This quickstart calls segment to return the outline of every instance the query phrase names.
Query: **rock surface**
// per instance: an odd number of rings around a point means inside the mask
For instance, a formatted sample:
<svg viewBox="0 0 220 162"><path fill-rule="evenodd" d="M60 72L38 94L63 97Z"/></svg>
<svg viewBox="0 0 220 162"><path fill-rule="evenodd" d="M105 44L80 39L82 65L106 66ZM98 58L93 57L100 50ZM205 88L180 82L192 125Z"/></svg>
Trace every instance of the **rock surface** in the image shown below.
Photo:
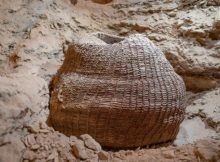
<svg viewBox="0 0 220 162"><path fill-rule="evenodd" d="M181 122L180 129L179 133L174 143L177 145L187 144L188 143L192 143L200 139L202 139L206 137L211 137L216 135L215 131L209 128L206 128L206 126L204 122L198 117L194 117L193 119L185 119L182 124Z"/></svg>
<svg viewBox="0 0 220 162"><path fill-rule="evenodd" d="M115 161L186 161L217 161L219 157L219 141L206 138L212 136L214 130L216 140L218 139L220 130L218 117L220 109L219 95L219 88L211 90L219 86L220 58L219 21L217 14L219 10L219 0L201 1L172 1L168 0L164 1L126 0L120 1L114 0L110 4L101 5L88 0L75 1L71 0L44 0L38 1L16 0L0 0L0 83L0 161L15 162L26 159L37 161L80 161L73 155L72 144L79 139L73 137L67 137L40 123L45 123L49 113L48 105L49 97L49 82L63 61L63 54L66 48L76 33L85 33L99 31L126 36L132 33L139 33L146 34L155 44L161 48L177 72L182 75L189 89L197 93L189 96L190 100L186 115L186 123L193 123L206 132L207 137L200 137L203 132L195 134L190 134L192 128L188 129L187 138L197 140L199 137L204 138L192 144L165 147L165 150L157 149L147 149L108 151L108 161ZM86 147L88 161L98 161L101 155ZM179 131L180 136L185 131ZM196 92L206 90L207 92Z"/></svg>
<svg viewBox="0 0 220 162"><path fill-rule="evenodd" d="M220 88L218 88L214 90L204 94L200 98L195 100L192 105L188 106L186 110L187 115L191 117L195 116L199 116L206 122L209 127L216 129L220 127L220 107L219 102L220 104L220 98L219 96L220 92Z"/></svg>
<svg viewBox="0 0 220 162"><path fill-rule="evenodd" d="M88 155L87 155L85 147L83 141L76 141L72 146L73 152L76 157L81 159L85 159L84 160L88 158Z"/></svg>
<svg viewBox="0 0 220 162"><path fill-rule="evenodd" d="M82 135L80 137L84 142L87 147L93 150L98 152L101 151L102 148L101 148L100 144L95 141L90 135L86 134Z"/></svg>
<svg viewBox="0 0 220 162"><path fill-rule="evenodd" d="M119 161L123 162L128 161L130 162L135 161L150 161L154 162L155 161L161 162L168 161L166 162L185 161L190 161L190 162L202 160L203 161L213 161L217 162L219 158L220 154L219 149L219 144L220 144L218 140L202 140L204 141L199 141L194 144L183 145L177 148L178 147L167 147L165 148L163 147L159 149L143 149L132 152L130 151L120 151L116 153L113 153L112 156L111 161Z"/></svg>

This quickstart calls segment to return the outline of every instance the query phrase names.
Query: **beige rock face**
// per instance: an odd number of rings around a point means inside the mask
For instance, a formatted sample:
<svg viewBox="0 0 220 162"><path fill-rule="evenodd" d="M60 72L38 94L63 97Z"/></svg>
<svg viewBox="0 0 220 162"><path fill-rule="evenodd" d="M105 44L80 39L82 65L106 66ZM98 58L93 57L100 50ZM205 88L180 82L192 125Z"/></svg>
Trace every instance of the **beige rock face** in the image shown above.
<svg viewBox="0 0 220 162"><path fill-rule="evenodd" d="M93 150L98 152L101 151L102 148L101 148L100 144L93 139L90 135L86 134L85 135L81 135L80 138L82 138L82 139L87 147Z"/></svg>
<svg viewBox="0 0 220 162"><path fill-rule="evenodd" d="M187 107L186 112L188 116L201 116L207 123L207 124L209 127L217 129L220 125L220 104L219 106L220 101L219 96L220 92L220 88L218 88L205 94L200 98L194 101L193 104Z"/></svg>
<svg viewBox="0 0 220 162"><path fill-rule="evenodd" d="M207 77L197 76L189 76L185 75L187 76L183 76L184 82L186 83L186 87L190 90L197 91L203 91L212 89L216 87L218 83L217 82L215 79Z"/></svg>
<svg viewBox="0 0 220 162"><path fill-rule="evenodd" d="M219 121L219 93L217 89L211 90L219 84L220 58L219 23L217 13L220 4L219 0L195 1L178 1L114 0L110 3L103 5L87 0L43 0L39 1L13 0L0 0L0 107L0 161L6 162L29 161L43 162L48 161L80 161L73 155L72 144L79 139L73 136L67 137L49 127L42 126L38 123L46 121L49 113L48 103L49 99L49 82L63 61L63 53L76 34L101 31L107 33L125 36L136 33L144 34L160 47L177 72L184 77L189 90L197 91L190 99L192 103L187 107L186 120L185 124L191 123L199 133L193 133L194 127L185 127L188 132L180 131L178 135L187 134L187 138L182 136L183 140L203 138L191 144L153 149L122 150L114 151L105 150L108 155L108 161L124 161L128 162L141 161L163 162L170 161L219 161L219 135L220 130ZM97 153L85 146L88 157L87 161L101 161L101 151ZM200 134L205 134L210 138L210 130L214 131L216 140L208 139Z"/></svg>
<svg viewBox="0 0 220 162"><path fill-rule="evenodd" d="M160 46L176 70L185 80L188 90L202 91L216 87L220 76L219 72L220 68L219 51L218 45L219 39L213 38L211 37L218 36L219 32L215 26L218 24L218 8L211 7L207 8L188 9L187 12L179 8L190 6L189 4L181 3L183 4L169 3L163 4L163 10L167 13L154 13L160 10L160 5L155 3L145 3L151 7L146 7L136 4L136 8L131 5L127 8L116 2L113 7L121 9L120 10L123 14L121 21L113 21L109 28L117 30L121 29L121 34L126 35L131 32L142 32L147 34L149 38L153 40L156 44ZM133 27L138 26L145 30L140 31ZM199 82L196 86L191 84L193 82ZM197 2L194 3L198 6L202 5ZM153 14L144 15L147 13L153 13Z"/></svg>
<svg viewBox="0 0 220 162"><path fill-rule="evenodd" d="M220 159L220 155L219 146L218 144L214 144L214 145L211 143L207 141L202 141L199 143L197 143L195 148L194 149L194 154L200 158L201 160L206 161L218 161ZM211 146L213 147L209 147L209 145Z"/></svg>
<svg viewBox="0 0 220 162"><path fill-rule="evenodd" d="M152 161L152 162L156 161L163 162L186 161L198 161L198 159L205 161L212 161L216 162L220 155L219 148L219 141L217 140L202 140L204 141L199 141L194 144L196 145L189 145L191 144L181 146L177 148L173 147L169 147L157 149L147 149L138 150L132 153L132 154L128 151L120 151L111 155L111 157L110 161L120 161L124 162L129 161Z"/></svg>
<svg viewBox="0 0 220 162"><path fill-rule="evenodd" d="M88 155L87 155L85 147L83 141L76 141L72 146L73 152L76 157L82 159L87 159L88 157Z"/></svg>
<svg viewBox="0 0 220 162"><path fill-rule="evenodd" d="M216 16L213 23L212 29L210 33L210 37L215 40L219 40L220 38L220 11L219 9L216 13Z"/></svg>
<svg viewBox="0 0 220 162"><path fill-rule="evenodd" d="M175 142L175 144L179 145L187 143L192 143L198 139L202 139L206 137L215 137L219 138L220 136L219 127L220 129L219 121L220 117L219 114L220 110L219 101L219 88L216 89L202 94L201 95L201 96L193 101L186 109L186 113L187 119L184 120L180 127L180 131Z"/></svg>
<svg viewBox="0 0 220 162"><path fill-rule="evenodd" d="M108 152L102 151L101 151L98 153L99 160L108 160L108 155L109 157Z"/></svg>
<svg viewBox="0 0 220 162"><path fill-rule="evenodd" d="M211 129L206 128L205 124L202 121L199 117L196 117L192 119L185 119L181 125L180 126L180 131L174 143L177 145L187 144L188 143L192 143L200 139L202 139L206 137L211 137L216 135L215 131L214 131Z"/></svg>
<svg viewBox="0 0 220 162"><path fill-rule="evenodd" d="M21 159L23 152L23 151L25 148L25 146L20 139L20 137L14 134L13 135L3 138L1 136L1 142L0 140L1 144L0 151L1 152L0 157L0 161L4 162L4 161L8 160L6 161L11 162L19 161Z"/></svg>

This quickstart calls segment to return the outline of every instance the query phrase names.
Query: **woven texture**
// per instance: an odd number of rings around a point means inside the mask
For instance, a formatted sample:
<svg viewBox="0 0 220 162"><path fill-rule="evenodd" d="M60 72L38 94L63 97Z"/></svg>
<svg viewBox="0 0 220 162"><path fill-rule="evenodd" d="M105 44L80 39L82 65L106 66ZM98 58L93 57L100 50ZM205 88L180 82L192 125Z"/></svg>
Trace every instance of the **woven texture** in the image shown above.
<svg viewBox="0 0 220 162"><path fill-rule="evenodd" d="M136 147L166 142L174 140L178 132L180 124L184 118L185 104L185 86L181 77L177 75L172 67L158 47L157 47L147 38L139 33L126 38L121 38L103 34L94 34L79 40L70 45L63 64L53 80L50 104L50 117L53 127L57 130L69 135L78 135L88 133L104 146L113 147Z"/></svg>

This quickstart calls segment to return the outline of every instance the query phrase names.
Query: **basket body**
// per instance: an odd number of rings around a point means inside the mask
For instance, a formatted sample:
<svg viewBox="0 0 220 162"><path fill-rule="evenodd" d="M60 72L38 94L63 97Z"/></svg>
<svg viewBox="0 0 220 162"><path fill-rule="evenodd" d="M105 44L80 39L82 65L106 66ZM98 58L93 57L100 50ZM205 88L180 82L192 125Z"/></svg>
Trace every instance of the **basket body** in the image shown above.
<svg viewBox="0 0 220 162"><path fill-rule="evenodd" d="M166 59L163 53L148 39L144 35L136 34L122 40L119 38L114 39L106 37L105 35L99 35L99 37L108 43L91 41L85 43L81 40L70 45L63 64L53 80L50 104L50 117L53 127L57 130L69 135L74 135L78 136L85 133L89 134L99 142L103 146L119 148L124 147L136 147L160 143L174 140L178 132L179 126L184 117L185 105L185 86L183 80L175 72L170 64Z"/></svg>

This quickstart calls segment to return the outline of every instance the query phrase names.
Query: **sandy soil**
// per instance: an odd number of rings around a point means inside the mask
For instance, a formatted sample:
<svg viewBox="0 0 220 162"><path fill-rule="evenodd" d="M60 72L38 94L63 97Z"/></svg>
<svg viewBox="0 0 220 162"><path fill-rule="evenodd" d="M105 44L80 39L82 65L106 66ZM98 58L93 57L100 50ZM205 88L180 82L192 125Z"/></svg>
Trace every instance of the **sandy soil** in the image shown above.
<svg viewBox="0 0 220 162"><path fill-rule="evenodd" d="M162 1L126 0L122 1L118 0L105 4L99 4L89 0L74 1L64 0L42 0L38 1L30 0L0 0L0 121L0 161L4 162L29 161L80 161L79 159L87 161L96 161L101 160L114 161L216 161L220 159L220 83L220 4L218 0L203 1L195 0L190 2L182 0L171 1L171 0ZM94 32L97 31L124 36L134 33L141 33L147 35L154 43L160 47L177 72L184 78L188 92L188 103L185 120L181 125L179 133L175 142L168 147L150 148L138 148L134 150L110 150L100 149L99 144L90 138L88 143L82 136L79 140L75 136L67 137L45 124L49 113L48 103L49 99L49 85L51 78L60 66L64 58L64 53L68 46L78 34Z"/></svg>

